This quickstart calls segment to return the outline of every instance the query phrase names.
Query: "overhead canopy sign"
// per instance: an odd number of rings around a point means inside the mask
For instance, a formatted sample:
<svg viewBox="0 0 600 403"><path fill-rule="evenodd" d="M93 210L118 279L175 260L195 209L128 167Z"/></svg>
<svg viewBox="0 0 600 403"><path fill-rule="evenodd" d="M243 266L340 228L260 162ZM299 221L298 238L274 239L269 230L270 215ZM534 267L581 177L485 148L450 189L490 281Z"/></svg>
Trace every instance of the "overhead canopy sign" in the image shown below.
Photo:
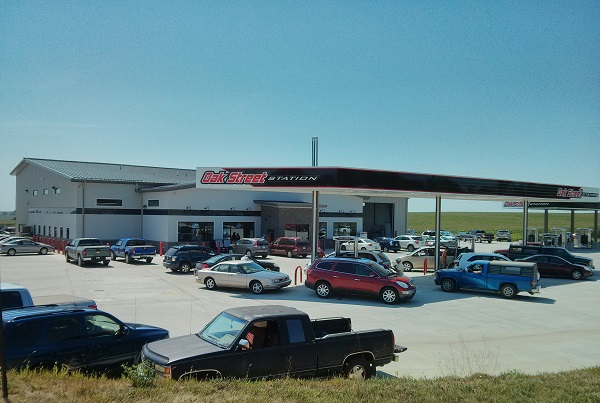
<svg viewBox="0 0 600 403"><path fill-rule="evenodd" d="M196 173L196 188L308 191L316 190L337 192L344 191L357 195L366 194L381 194L411 197L429 197L436 195L456 198L497 200L508 199L529 199L566 201L571 200L598 202L598 189L589 189L571 185L557 185L478 178L425 174L332 167L276 168L199 168Z"/></svg>

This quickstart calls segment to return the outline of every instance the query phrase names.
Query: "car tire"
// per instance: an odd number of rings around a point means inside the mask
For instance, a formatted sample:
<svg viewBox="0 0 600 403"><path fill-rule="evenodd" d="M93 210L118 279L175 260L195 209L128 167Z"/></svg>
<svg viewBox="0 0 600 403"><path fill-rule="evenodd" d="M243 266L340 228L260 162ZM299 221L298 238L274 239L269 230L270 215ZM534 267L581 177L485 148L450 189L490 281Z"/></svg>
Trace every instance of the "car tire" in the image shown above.
<svg viewBox="0 0 600 403"><path fill-rule="evenodd" d="M249 250L247 250L245 254L247 257L252 257L252 252Z"/></svg>
<svg viewBox="0 0 600 403"><path fill-rule="evenodd" d="M442 280L440 284L441 288L444 292L454 292L456 289L456 283L453 279L447 278L442 279Z"/></svg>
<svg viewBox="0 0 600 403"><path fill-rule="evenodd" d="M78 255L77 258L77 264L80 268L81 267L84 265L83 257L82 259L81 255Z"/></svg>
<svg viewBox="0 0 600 403"><path fill-rule="evenodd" d="M153 258L152 257L148 257L147 259L146 257L146 263L148 263L148 264L152 262Z"/></svg>
<svg viewBox="0 0 600 403"><path fill-rule="evenodd" d="M372 375L374 371L373 365L366 360L362 357L351 357L345 364L343 369L345 377L350 379L365 380L369 379Z"/></svg>
<svg viewBox="0 0 600 403"><path fill-rule="evenodd" d="M365 251L366 249L366 247L362 247L361 250Z"/></svg>
<svg viewBox="0 0 600 403"><path fill-rule="evenodd" d="M207 277L204 282L205 285L207 289L212 290L216 289L217 287L216 283L212 277Z"/></svg>
<svg viewBox="0 0 600 403"><path fill-rule="evenodd" d="M583 273L579 270L573 270L571 273L571 278L575 280L579 280L583 279Z"/></svg>
<svg viewBox="0 0 600 403"><path fill-rule="evenodd" d="M340 248L340 250L345 251L347 249L345 245L342 245Z"/></svg>
<svg viewBox="0 0 600 403"><path fill-rule="evenodd" d="M266 259L268 256L267 254L263 255L262 254L262 258Z"/></svg>
<svg viewBox="0 0 600 403"><path fill-rule="evenodd" d="M287 251L287 256L288 258L292 258L293 256L293 255L292 251Z"/></svg>
<svg viewBox="0 0 600 403"><path fill-rule="evenodd" d="M129 254L127 252L124 257L126 265L127 264L131 264L132 262L132 260Z"/></svg>
<svg viewBox="0 0 600 403"><path fill-rule="evenodd" d="M117 258L116 254L114 253L116 252L111 251L111 260L115 261Z"/></svg>
<svg viewBox="0 0 600 403"><path fill-rule="evenodd" d="M261 294L264 290L263 284L259 282L261 281L253 280L249 285L250 290L255 294Z"/></svg>
<svg viewBox="0 0 600 403"><path fill-rule="evenodd" d="M191 269L191 267L190 263L186 262L182 262L179 267L179 271L182 273L189 273Z"/></svg>
<svg viewBox="0 0 600 403"><path fill-rule="evenodd" d="M390 251L389 250L388 247L383 247L383 251L386 252Z"/></svg>
<svg viewBox="0 0 600 403"><path fill-rule="evenodd" d="M387 287L382 289L380 293L380 297L383 302L387 304L395 304L399 302L399 295L398 291L391 287Z"/></svg>
<svg viewBox="0 0 600 403"><path fill-rule="evenodd" d="M409 244L407 247L407 251L412 252L413 252L415 248L414 247L412 244Z"/></svg>
<svg viewBox="0 0 600 403"><path fill-rule="evenodd" d="M324 281L319 281L315 286L315 291L318 297L323 298L329 298L331 295L331 286L328 282Z"/></svg>
<svg viewBox="0 0 600 403"><path fill-rule="evenodd" d="M67 251L65 251L65 260L68 264L70 261L70 259L68 255Z"/></svg>
<svg viewBox="0 0 600 403"><path fill-rule="evenodd" d="M500 291L501 295L506 298L514 298L517 294L517 290L515 286L511 284L505 284L501 286Z"/></svg>
<svg viewBox="0 0 600 403"><path fill-rule="evenodd" d="M9 256L13 256L16 255L16 250L14 249L9 249L6 254Z"/></svg>
<svg viewBox="0 0 600 403"><path fill-rule="evenodd" d="M48 249L44 247L42 249L41 247L39 254L44 255L46 255L48 253Z"/></svg>
<svg viewBox="0 0 600 403"><path fill-rule="evenodd" d="M403 268L404 266L404 271L412 272L411 271L413 270L413 266L411 262L402 262Z"/></svg>
<svg viewBox="0 0 600 403"><path fill-rule="evenodd" d="M102 263L104 266L108 266L109 262L109 261L110 260L106 259L102 261Z"/></svg>

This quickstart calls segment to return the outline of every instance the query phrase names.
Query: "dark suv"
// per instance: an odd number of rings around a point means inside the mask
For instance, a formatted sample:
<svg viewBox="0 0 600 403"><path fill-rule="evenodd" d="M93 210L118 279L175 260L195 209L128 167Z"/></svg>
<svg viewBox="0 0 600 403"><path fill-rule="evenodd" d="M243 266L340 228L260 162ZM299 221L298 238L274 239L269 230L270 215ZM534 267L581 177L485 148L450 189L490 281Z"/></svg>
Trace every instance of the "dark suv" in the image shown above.
<svg viewBox="0 0 600 403"><path fill-rule="evenodd" d="M182 273L188 273L195 267L198 262L202 262L218 254L212 249L208 247L196 245L177 245L170 248L164 256L163 266L175 272L178 271Z"/></svg>
<svg viewBox="0 0 600 403"><path fill-rule="evenodd" d="M416 287L411 278L401 276L395 271L384 267L370 260L364 259L334 258L316 259L308 269L305 286L314 290L319 297L328 298L334 292L369 295L377 297L387 304L391 304L412 299L416 292Z"/></svg>
<svg viewBox="0 0 600 403"><path fill-rule="evenodd" d="M58 307L41 306L4 310L2 315L5 337L6 367L10 369L64 367L69 370L80 370L89 372L116 371L121 373L123 364L129 365L139 363L141 348L147 343L170 337L168 331L162 328L138 324L126 324L109 314L102 311L91 309L62 309Z"/></svg>
<svg viewBox="0 0 600 403"><path fill-rule="evenodd" d="M582 256L572 254L567 248L535 245L513 245L511 244L508 250L498 250L493 252L502 254L513 260L526 258L529 256L544 254L545 255L551 255L560 257L569 262L574 264L578 264L589 267L591 269L595 269L593 259Z"/></svg>
<svg viewBox="0 0 600 403"><path fill-rule="evenodd" d="M289 257L305 257L311 254L312 248L309 240L305 238L295 237L280 237L275 240L270 246L270 254L275 255L281 255Z"/></svg>

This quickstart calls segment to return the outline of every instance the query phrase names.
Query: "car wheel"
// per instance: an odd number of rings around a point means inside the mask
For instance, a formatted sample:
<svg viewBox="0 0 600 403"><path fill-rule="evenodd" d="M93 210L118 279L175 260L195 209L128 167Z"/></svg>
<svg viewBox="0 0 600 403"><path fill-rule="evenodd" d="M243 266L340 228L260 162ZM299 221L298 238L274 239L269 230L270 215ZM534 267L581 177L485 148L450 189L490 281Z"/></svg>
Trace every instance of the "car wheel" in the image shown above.
<svg viewBox="0 0 600 403"><path fill-rule="evenodd" d="M108 266L109 262L109 261L110 260L106 259L102 261L103 265Z"/></svg>
<svg viewBox="0 0 600 403"><path fill-rule="evenodd" d="M362 247L361 250L364 250L362 251L366 250L366 247Z"/></svg>
<svg viewBox="0 0 600 403"><path fill-rule="evenodd" d="M583 277L583 273L579 270L574 270L573 272L572 270L571 277L575 280L581 280Z"/></svg>
<svg viewBox="0 0 600 403"><path fill-rule="evenodd" d="M386 252L390 251L389 250L388 247L383 247L383 251Z"/></svg>
<svg viewBox="0 0 600 403"><path fill-rule="evenodd" d="M115 261L117 258L116 254L114 253L116 252L111 251L111 260Z"/></svg>
<svg viewBox="0 0 600 403"><path fill-rule="evenodd" d="M369 379L373 373L372 364L368 363L364 358L360 357L353 357L346 362L344 366L344 374L347 378L351 379L364 380Z"/></svg>
<svg viewBox="0 0 600 403"><path fill-rule="evenodd" d="M514 298L517 294L517 290L515 286L511 284L504 284L500 289L501 295L506 298Z"/></svg>
<svg viewBox="0 0 600 403"><path fill-rule="evenodd" d="M293 256L292 252L290 251L287 252L287 257L290 258L294 257Z"/></svg>
<svg viewBox="0 0 600 403"><path fill-rule="evenodd" d="M412 263L410 262L402 262L402 264L404 268L404 270L409 272L412 271L413 267Z"/></svg>
<svg viewBox="0 0 600 403"><path fill-rule="evenodd" d="M252 252L249 250L247 250L245 254L247 257L252 257Z"/></svg>
<svg viewBox="0 0 600 403"><path fill-rule="evenodd" d="M441 282L441 289L446 292L454 292L456 289L456 284L454 280L448 278L444 278Z"/></svg>
<svg viewBox="0 0 600 403"><path fill-rule="evenodd" d="M262 258L266 259L268 256L267 254L263 255L262 254Z"/></svg>
<svg viewBox="0 0 600 403"><path fill-rule="evenodd" d="M146 257L146 263L151 263L153 259L152 257L148 257L147 259Z"/></svg>
<svg viewBox="0 0 600 403"><path fill-rule="evenodd" d="M82 255L78 255L77 260L77 265L81 267L84 265L84 262L81 256Z"/></svg>
<svg viewBox="0 0 600 403"><path fill-rule="evenodd" d="M180 265L179 270L179 271L183 273L187 273L190 272L191 268L191 267L190 263L186 262L184 262Z"/></svg>
<svg viewBox="0 0 600 403"><path fill-rule="evenodd" d="M127 253L126 252L124 259L125 257L125 263L127 264L131 264L132 262L132 260L129 254Z"/></svg>
<svg viewBox="0 0 600 403"><path fill-rule="evenodd" d="M343 245L339 248L343 251L347 250L346 249L346 247L347 246Z"/></svg>
<svg viewBox="0 0 600 403"><path fill-rule="evenodd" d="M65 260L68 264L70 261L70 259L67 252L65 250Z"/></svg>
<svg viewBox="0 0 600 403"><path fill-rule="evenodd" d="M16 255L16 250L14 249L10 249L7 251L7 255L9 256L13 256Z"/></svg>
<svg viewBox="0 0 600 403"><path fill-rule="evenodd" d="M46 255L48 253L48 249L44 247L45 248L41 248L39 253L42 255Z"/></svg>
<svg viewBox="0 0 600 403"><path fill-rule="evenodd" d="M255 280L250 283L250 290L255 294L260 294L262 293L264 289L261 283L260 282Z"/></svg>
<svg viewBox="0 0 600 403"><path fill-rule="evenodd" d="M398 291L390 287L386 287L388 288L385 288L381 291L380 296L383 302L387 304L394 304L398 302L399 300L399 296Z"/></svg>
<svg viewBox="0 0 600 403"><path fill-rule="evenodd" d="M216 283L213 278L209 277L205 279L205 282L204 282L207 289L212 290L216 289L217 286Z"/></svg>
<svg viewBox="0 0 600 403"><path fill-rule="evenodd" d="M321 281L316 284L315 289L316 294L321 298L328 298L331 294L331 288L330 284L324 281Z"/></svg>
<svg viewBox="0 0 600 403"><path fill-rule="evenodd" d="M409 252L413 252L415 248L414 247L412 244L409 244L407 247L407 249Z"/></svg>

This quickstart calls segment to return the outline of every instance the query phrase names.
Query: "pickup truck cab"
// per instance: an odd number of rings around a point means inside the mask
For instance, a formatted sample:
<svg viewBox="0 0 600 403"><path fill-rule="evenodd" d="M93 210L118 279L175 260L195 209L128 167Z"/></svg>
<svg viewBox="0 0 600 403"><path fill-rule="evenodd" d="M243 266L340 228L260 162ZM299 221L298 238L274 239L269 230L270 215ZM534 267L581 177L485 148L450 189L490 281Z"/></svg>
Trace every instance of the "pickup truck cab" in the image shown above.
<svg viewBox="0 0 600 403"><path fill-rule="evenodd" d="M0 283L1 295L0 293L2 309L8 309L24 307L44 305L49 306L56 306L66 308L85 308L96 309L97 306L94 300L68 295L53 295L32 297L28 289L20 284L12 283Z"/></svg>
<svg viewBox="0 0 600 403"><path fill-rule="evenodd" d="M464 268L452 269L444 269L436 271L435 276L435 284L440 285L442 290L446 292L451 292L461 289L483 290L499 292L504 298L513 298L520 292L527 292L531 294L540 293L539 274L535 263L499 261L489 261L479 260L471 263Z"/></svg>
<svg viewBox="0 0 600 403"><path fill-rule="evenodd" d="M65 258L66 262L73 260L77 262L78 266L82 266L87 262L97 263L100 262L106 266L109 264L111 254L110 253L110 248L102 243L98 238L76 238L69 242L65 248Z"/></svg>
<svg viewBox="0 0 600 403"><path fill-rule="evenodd" d="M156 254L156 250L155 246L149 244L142 239L136 238L122 238L110 247L111 258L113 261L119 258L125 258L125 263L130 264L135 260L144 259L147 263L151 263Z"/></svg>
<svg viewBox="0 0 600 403"><path fill-rule="evenodd" d="M142 348L142 360L147 370L155 372L155 376L177 380L223 378L230 377L252 379L270 377L314 377L341 374L351 377L366 379L375 374L376 368L399 359L396 354L407 349L396 345L393 332L389 330L352 331L350 318L338 318L311 320L307 314L297 309L278 305L266 305L232 308L224 311L207 324L199 333L150 343Z"/></svg>

